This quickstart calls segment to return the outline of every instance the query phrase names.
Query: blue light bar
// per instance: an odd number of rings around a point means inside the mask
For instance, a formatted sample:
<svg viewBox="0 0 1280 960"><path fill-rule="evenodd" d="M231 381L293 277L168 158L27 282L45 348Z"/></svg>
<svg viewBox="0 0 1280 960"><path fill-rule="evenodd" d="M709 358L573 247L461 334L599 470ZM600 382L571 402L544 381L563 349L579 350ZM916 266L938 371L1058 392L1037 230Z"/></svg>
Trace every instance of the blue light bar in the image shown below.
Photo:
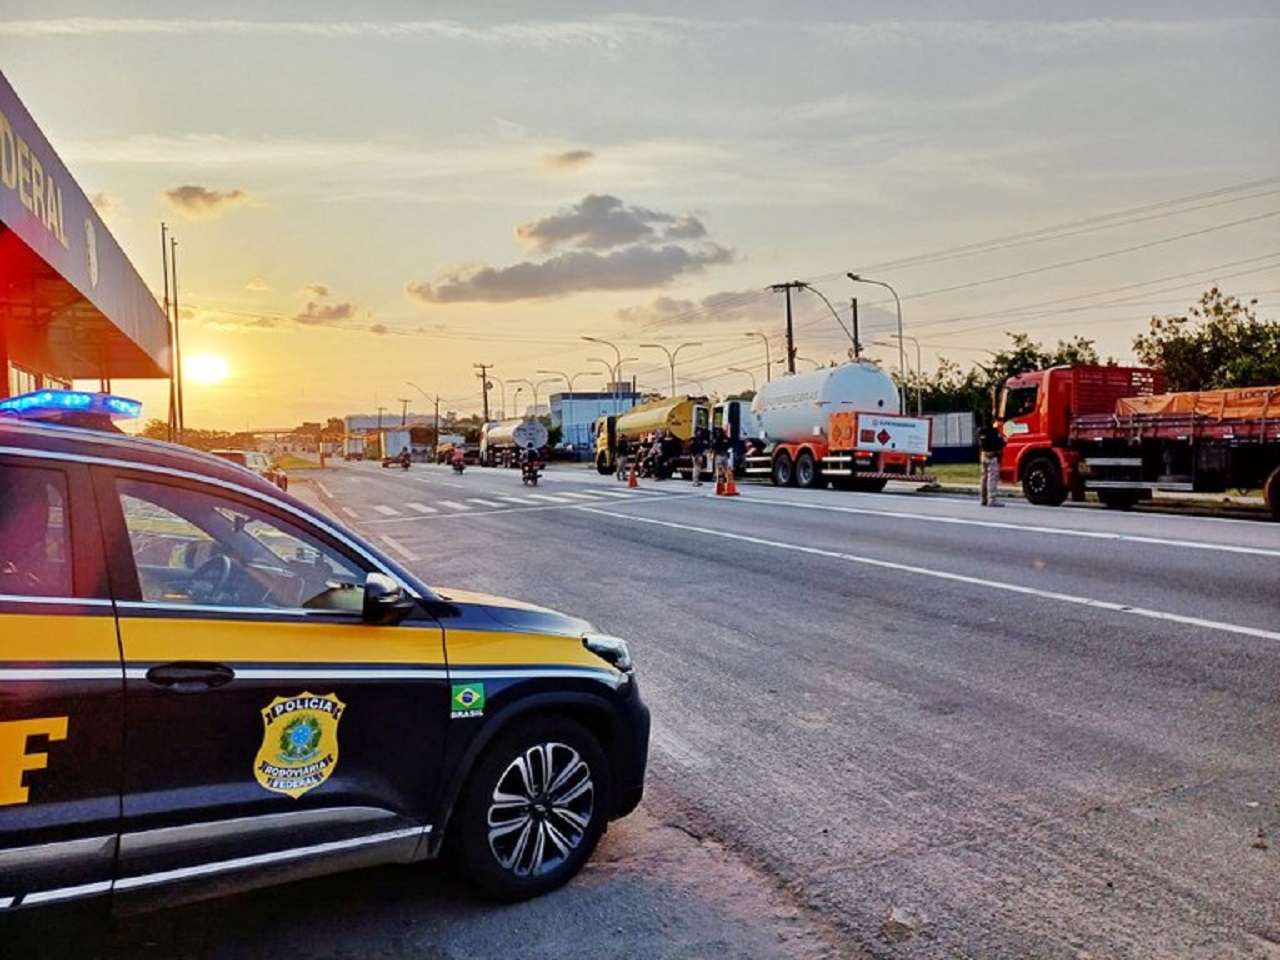
<svg viewBox="0 0 1280 960"><path fill-rule="evenodd" d="M112 394L71 390L46 389L0 400L0 414L11 414L28 420L58 419L60 415L71 413L85 413L105 416L112 420L140 418L142 407L141 402Z"/></svg>

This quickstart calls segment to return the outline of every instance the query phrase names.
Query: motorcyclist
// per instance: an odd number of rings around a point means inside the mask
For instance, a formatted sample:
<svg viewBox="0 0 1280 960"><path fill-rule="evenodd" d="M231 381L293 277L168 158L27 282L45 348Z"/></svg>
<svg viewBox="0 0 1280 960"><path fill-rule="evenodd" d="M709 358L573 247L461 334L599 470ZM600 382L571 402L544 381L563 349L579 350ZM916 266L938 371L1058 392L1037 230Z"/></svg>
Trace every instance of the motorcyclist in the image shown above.
<svg viewBox="0 0 1280 960"><path fill-rule="evenodd" d="M532 443L528 442L525 448L521 451L520 458L522 473L525 477L537 473L538 465L538 455Z"/></svg>
<svg viewBox="0 0 1280 960"><path fill-rule="evenodd" d="M452 464L454 471L461 472L465 465L465 458L464 453L460 448L454 450L452 457Z"/></svg>
<svg viewBox="0 0 1280 960"><path fill-rule="evenodd" d="M408 467L411 461L411 456L408 448L402 449L397 458L398 463L404 467Z"/></svg>

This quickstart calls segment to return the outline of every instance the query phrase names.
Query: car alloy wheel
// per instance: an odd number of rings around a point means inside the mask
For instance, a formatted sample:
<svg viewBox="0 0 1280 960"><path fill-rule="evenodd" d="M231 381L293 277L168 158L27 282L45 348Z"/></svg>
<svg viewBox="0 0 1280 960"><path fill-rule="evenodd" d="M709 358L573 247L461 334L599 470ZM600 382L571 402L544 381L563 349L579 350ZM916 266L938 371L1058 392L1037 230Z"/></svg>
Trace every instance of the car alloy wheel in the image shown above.
<svg viewBox="0 0 1280 960"><path fill-rule="evenodd" d="M462 801L459 823L452 829L452 838L468 874L482 891L500 900L523 899L552 890L569 880L592 854L606 826L612 794L609 764L597 740L576 722L547 717L507 732L490 745L471 777Z"/></svg>
<svg viewBox="0 0 1280 960"><path fill-rule="evenodd" d="M499 864L519 877L535 877L552 872L582 843L586 829L592 820L596 799L590 768L572 746L557 742L546 742L530 747L512 761L503 773L492 793L488 813L488 845Z"/></svg>

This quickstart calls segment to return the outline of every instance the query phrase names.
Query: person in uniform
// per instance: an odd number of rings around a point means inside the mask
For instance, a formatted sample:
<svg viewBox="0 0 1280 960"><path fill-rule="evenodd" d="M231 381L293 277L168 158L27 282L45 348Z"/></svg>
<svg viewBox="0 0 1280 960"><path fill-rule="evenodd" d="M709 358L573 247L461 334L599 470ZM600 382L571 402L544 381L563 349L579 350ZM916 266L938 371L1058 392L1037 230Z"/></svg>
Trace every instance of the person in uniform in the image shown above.
<svg viewBox="0 0 1280 960"><path fill-rule="evenodd" d="M1006 443L998 419L982 427L978 432L978 441L981 457L980 497L982 506L999 507L1004 505L998 501L998 486L1000 478L1001 455Z"/></svg>

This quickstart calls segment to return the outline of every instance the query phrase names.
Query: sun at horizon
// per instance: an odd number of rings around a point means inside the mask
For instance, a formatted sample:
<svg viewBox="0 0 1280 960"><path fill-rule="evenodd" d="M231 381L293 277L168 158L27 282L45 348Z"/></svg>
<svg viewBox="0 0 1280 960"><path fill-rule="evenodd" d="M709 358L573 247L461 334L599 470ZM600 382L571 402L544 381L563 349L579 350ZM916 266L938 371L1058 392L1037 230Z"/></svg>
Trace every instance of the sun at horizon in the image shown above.
<svg viewBox="0 0 1280 960"><path fill-rule="evenodd" d="M182 361L183 377L189 382L205 385L211 385L219 383L227 379L231 373L230 365L223 356L212 354L196 354L186 358Z"/></svg>

